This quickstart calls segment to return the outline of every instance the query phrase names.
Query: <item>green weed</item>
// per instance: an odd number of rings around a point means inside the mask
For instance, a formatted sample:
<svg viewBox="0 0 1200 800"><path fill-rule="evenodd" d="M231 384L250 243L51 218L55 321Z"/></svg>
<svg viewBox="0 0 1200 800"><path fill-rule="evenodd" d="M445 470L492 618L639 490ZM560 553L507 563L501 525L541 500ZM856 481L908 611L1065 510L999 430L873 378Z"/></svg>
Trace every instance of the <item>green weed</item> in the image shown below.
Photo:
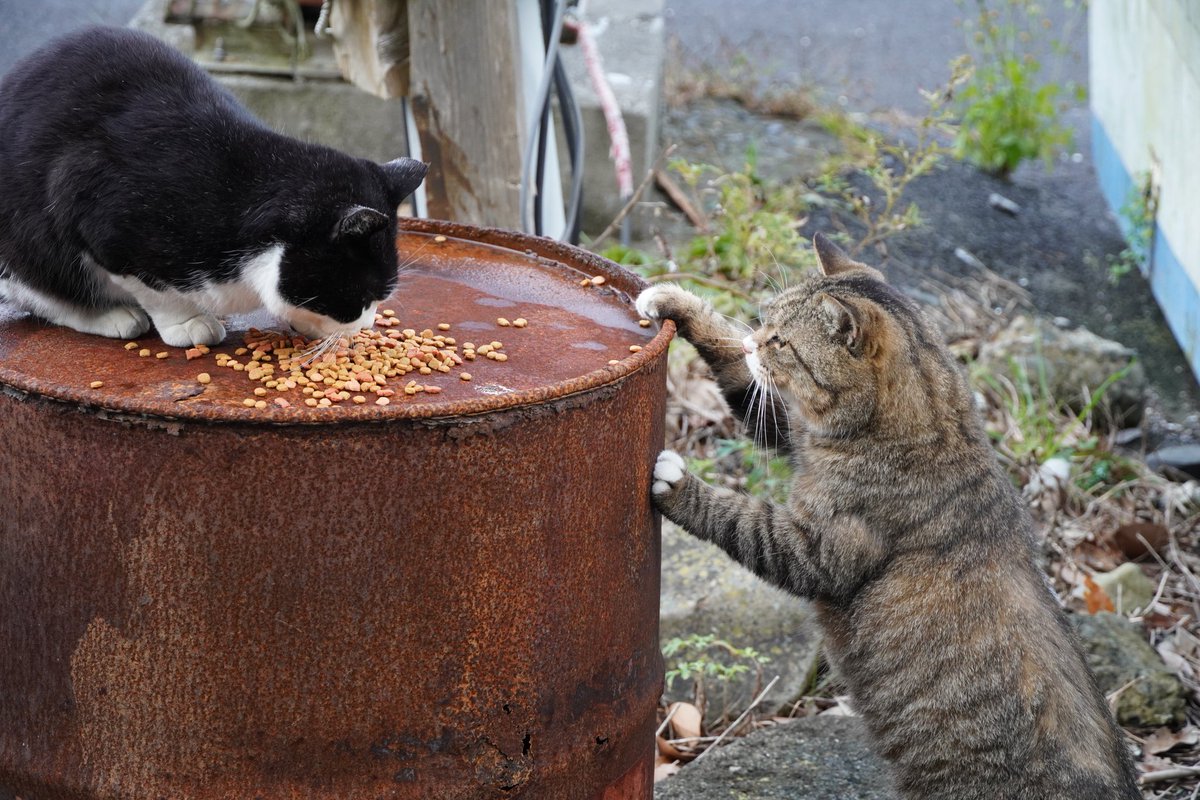
<svg viewBox="0 0 1200 800"><path fill-rule="evenodd" d="M1060 119L1060 106L1070 93L1082 100L1084 88L1041 80L1041 63L1032 53L1034 43L1045 35L1049 23L1038 0L975 0L975 18L967 23L973 71L958 95L957 103L961 116L955 147L957 155L994 174L1007 176L1024 160L1041 159L1049 166L1055 153L1070 144L1073 135Z"/></svg>

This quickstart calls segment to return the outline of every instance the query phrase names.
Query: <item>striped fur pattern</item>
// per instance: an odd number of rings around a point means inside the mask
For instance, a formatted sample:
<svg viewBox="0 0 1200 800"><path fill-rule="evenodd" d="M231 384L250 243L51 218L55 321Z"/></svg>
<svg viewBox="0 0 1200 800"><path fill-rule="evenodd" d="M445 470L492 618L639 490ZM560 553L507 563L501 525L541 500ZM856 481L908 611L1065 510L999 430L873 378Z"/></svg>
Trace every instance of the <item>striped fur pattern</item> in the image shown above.
<svg viewBox="0 0 1200 800"><path fill-rule="evenodd" d="M786 505L709 485L687 471L677 454L665 450L656 466L653 494L660 512L698 538L713 542L759 576L815 604L831 656L904 798L927 800L1132 800L1139 797L1130 755L1057 601L1035 563L1031 518L994 456L961 369L916 304L818 234L821 275L782 293L765 308L763 327L746 337L702 300L675 285L654 286L637 299L643 316L672 319L710 365L727 399L759 441L791 454L796 476Z"/></svg>

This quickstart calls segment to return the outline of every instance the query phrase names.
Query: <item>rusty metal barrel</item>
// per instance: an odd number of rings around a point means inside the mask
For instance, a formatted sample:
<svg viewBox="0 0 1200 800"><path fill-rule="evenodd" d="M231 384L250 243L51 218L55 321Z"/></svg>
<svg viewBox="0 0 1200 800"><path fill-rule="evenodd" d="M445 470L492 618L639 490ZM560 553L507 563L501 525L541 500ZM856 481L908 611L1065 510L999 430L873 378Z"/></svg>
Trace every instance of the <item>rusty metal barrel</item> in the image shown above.
<svg viewBox="0 0 1200 800"><path fill-rule="evenodd" d="M122 342L79 334L0 308L0 798L338 798L532 798L598 800L651 797L655 711L663 677L657 638L660 540L649 498L652 464L661 442L669 325L642 327L631 302L641 282L609 261L549 240L446 223L410 221L398 236L402 280L386 306L416 330L444 323L458 340L501 340L508 360L475 359L471 381L436 373L442 392L392 396L390 403L247 407L253 385L242 371L214 366L217 353L233 354L250 319L233 319L226 342L194 360L150 337L127 350ZM528 319L524 328L499 327L499 316Z"/></svg>

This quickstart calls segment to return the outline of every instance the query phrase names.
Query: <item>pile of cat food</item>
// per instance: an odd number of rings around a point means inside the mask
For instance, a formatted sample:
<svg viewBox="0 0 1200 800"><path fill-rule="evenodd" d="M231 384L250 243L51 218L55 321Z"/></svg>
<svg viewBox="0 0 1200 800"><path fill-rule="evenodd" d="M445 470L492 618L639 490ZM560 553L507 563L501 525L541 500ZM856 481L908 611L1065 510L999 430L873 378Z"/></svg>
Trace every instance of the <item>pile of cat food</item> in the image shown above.
<svg viewBox="0 0 1200 800"><path fill-rule="evenodd" d="M342 403L388 405L393 397L440 394L444 389L431 381L435 376L456 373L459 381L471 381L474 377L462 366L481 357L500 363L509 360L502 341L461 343L449 335L450 323L438 323L437 330L404 328L391 309L377 314L374 327L338 339L312 340L293 334L251 328L243 334L243 345L230 353L219 352L213 356L217 367L241 373L255 386L241 403L245 407L263 409L272 404L286 409L298 401L309 407L331 407ZM188 361L210 354L209 347L199 346L184 352ZM131 341L124 348L149 358L151 351ZM496 320L503 327L525 327L529 323L522 317L512 322ZM208 385L214 378L208 371L195 376L198 383ZM165 352L153 355L162 359L170 354Z"/></svg>

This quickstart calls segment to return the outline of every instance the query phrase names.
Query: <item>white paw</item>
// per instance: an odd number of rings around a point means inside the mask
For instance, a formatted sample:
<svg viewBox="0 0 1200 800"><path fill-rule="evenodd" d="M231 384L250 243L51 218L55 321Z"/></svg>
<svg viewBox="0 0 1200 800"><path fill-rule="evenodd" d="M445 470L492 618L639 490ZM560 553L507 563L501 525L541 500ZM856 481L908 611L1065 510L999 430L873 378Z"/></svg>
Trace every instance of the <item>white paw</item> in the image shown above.
<svg viewBox="0 0 1200 800"><path fill-rule="evenodd" d="M678 308L681 300L684 304L693 298L691 294L675 284L657 284L641 292L635 302L636 309L642 317L657 321L670 314L665 311L671 304Z"/></svg>
<svg viewBox="0 0 1200 800"><path fill-rule="evenodd" d="M181 322L161 327L158 334L166 344L176 347L191 347L202 344L211 345L220 343L225 338L225 329L219 320L214 316L202 313Z"/></svg>
<svg viewBox="0 0 1200 800"><path fill-rule="evenodd" d="M113 338L133 338L144 334L150 327L150 318L141 308L134 306L119 306L107 310L97 315L94 321L89 327L94 327L94 333Z"/></svg>
<svg viewBox="0 0 1200 800"><path fill-rule="evenodd" d="M657 495L665 494L671 490L682 480L686 473L686 466L681 456L672 450L663 450L658 456L653 473L652 494Z"/></svg>

